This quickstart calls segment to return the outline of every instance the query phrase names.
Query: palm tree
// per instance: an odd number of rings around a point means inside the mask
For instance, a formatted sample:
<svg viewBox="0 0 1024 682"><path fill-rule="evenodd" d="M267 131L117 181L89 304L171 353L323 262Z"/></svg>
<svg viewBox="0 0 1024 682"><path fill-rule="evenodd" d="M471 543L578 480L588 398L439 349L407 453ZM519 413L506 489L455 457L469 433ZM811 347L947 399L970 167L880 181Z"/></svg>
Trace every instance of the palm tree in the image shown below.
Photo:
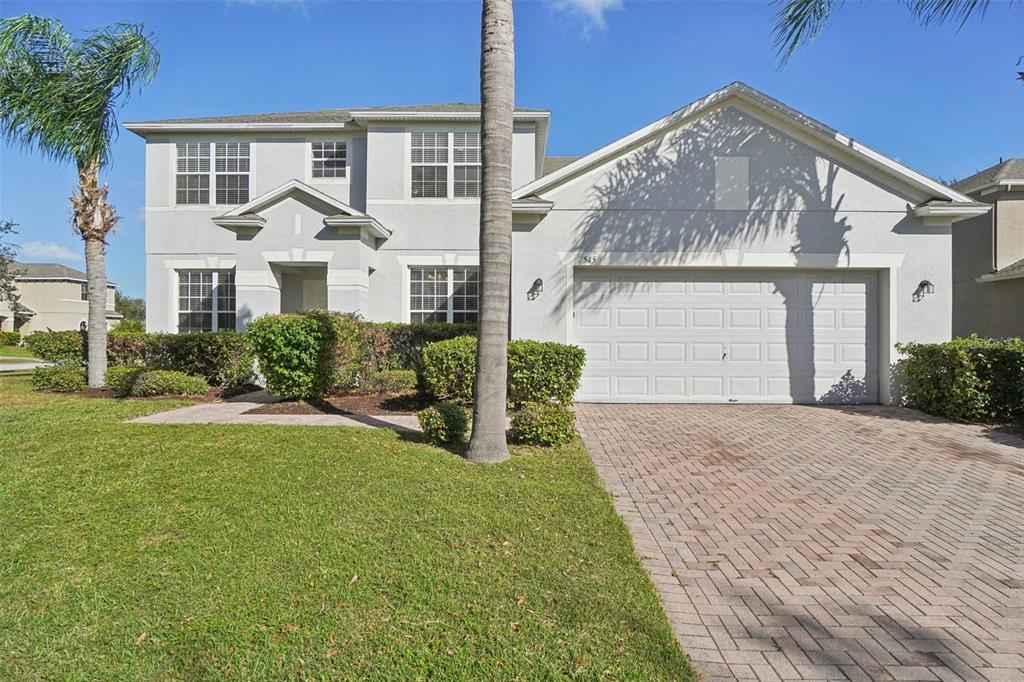
<svg viewBox="0 0 1024 682"><path fill-rule="evenodd" d="M514 29L512 0L483 0L482 16L481 83L481 124L482 168L480 224L480 249L481 287L477 363L474 385L473 425L466 458L476 462L497 462L508 458L505 430L508 324L510 293L512 223L511 199L512 183L511 173L514 97Z"/></svg>
<svg viewBox="0 0 1024 682"><path fill-rule="evenodd" d="M82 39L75 39L57 20L27 15L0 20L0 133L8 142L39 151L47 157L63 162L73 161L77 165L78 185L71 198L74 231L84 240L88 289L88 385L103 386L106 367L106 236L115 228L118 217L108 199L108 188L100 183L100 171L108 161L117 126L117 108L137 84L148 82L155 76L160 59L151 40L140 25L120 23L92 32Z"/></svg>
<svg viewBox="0 0 1024 682"><path fill-rule="evenodd" d="M832 11L843 3L835 0L784 0L774 27L775 45L783 63L787 62L799 47L812 41L825 25ZM991 0L901 0L918 22L925 26L944 23L949 20L957 21L961 26L974 16L984 16Z"/></svg>

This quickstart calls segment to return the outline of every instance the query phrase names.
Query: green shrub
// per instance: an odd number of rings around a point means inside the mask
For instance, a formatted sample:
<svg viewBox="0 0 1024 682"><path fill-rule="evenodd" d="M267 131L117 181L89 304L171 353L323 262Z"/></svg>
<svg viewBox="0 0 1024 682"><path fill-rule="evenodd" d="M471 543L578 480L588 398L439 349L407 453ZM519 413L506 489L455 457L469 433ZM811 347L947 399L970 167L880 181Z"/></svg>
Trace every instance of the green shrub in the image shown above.
<svg viewBox="0 0 1024 682"><path fill-rule="evenodd" d="M21 336L19 332L14 332L0 331L0 346L18 346L21 341Z"/></svg>
<svg viewBox="0 0 1024 682"><path fill-rule="evenodd" d="M115 325L111 331L111 333L145 333L145 327L143 321L138 319L133 319L123 318Z"/></svg>
<svg viewBox="0 0 1024 682"><path fill-rule="evenodd" d="M145 333L133 332L126 332L113 330L108 334L107 349L107 356L108 366L121 365L140 365L144 363L148 343L151 337Z"/></svg>
<svg viewBox="0 0 1024 682"><path fill-rule="evenodd" d="M559 343L517 340L509 342L508 355L508 402L513 408L529 402L552 403L563 405L571 404L574 394L578 388L586 353L579 347ZM472 388L475 372L476 338L467 336L428 345L423 351L423 376L426 387L435 398L468 404L472 401Z"/></svg>
<svg viewBox="0 0 1024 682"><path fill-rule="evenodd" d="M134 397L146 397L172 395L203 395L210 389L208 383L201 377L186 374L181 372L168 370L150 370L138 374L131 386L130 395Z"/></svg>
<svg viewBox="0 0 1024 682"><path fill-rule="evenodd" d="M418 420L421 428L428 441L438 444L461 444L466 442L470 418L468 410L461 406L453 403L443 402L418 412Z"/></svg>
<svg viewBox="0 0 1024 682"><path fill-rule="evenodd" d="M140 363L155 369L172 370L203 377L210 385L232 387L249 382L253 379L253 358L247 345L245 335L234 332L227 331L213 333L167 334L145 334L146 339ZM108 349L108 358L112 357Z"/></svg>
<svg viewBox="0 0 1024 682"><path fill-rule="evenodd" d="M416 372L412 370L380 370L367 375L361 386L365 391L376 393L394 393L416 389L418 382Z"/></svg>
<svg viewBox="0 0 1024 682"><path fill-rule="evenodd" d="M897 372L901 383L899 389L904 403L931 414L967 421L997 420L1001 421L1024 420L1024 339L988 339L972 336L943 343L929 344L911 343L897 344L897 349L906 356L898 363Z"/></svg>
<svg viewBox="0 0 1024 682"><path fill-rule="evenodd" d="M32 379L33 386L38 390L58 392L74 392L84 390L87 386L85 368L68 363L49 366L37 367L33 370Z"/></svg>
<svg viewBox="0 0 1024 682"><path fill-rule="evenodd" d="M525 404L513 414L511 422L511 436L514 441L527 444L545 446L561 445L571 441L575 436L575 414L560 405L533 402Z"/></svg>
<svg viewBox="0 0 1024 682"><path fill-rule="evenodd" d="M468 335L476 335L476 323L422 323L364 322L364 341L366 345L368 370L411 369L422 375L423 369L422 351L428 344Z"/></svg>
<svg viewBox="0 0 1024 682"><path fill-rule="evenodd" d="M24 341L26 346L36 357L52 362L81 364L85 359L85 349L86 335L78 331L37 331L27 336Z"/></svg>
<svg viewBox="0 0 1024 682"><path fill-rule="evenodd" d="M129 395L136 379L143 373L149 371L147 367L135 365L112 365L107 368L105 376L105 382L106 386L114 391L116 395L123 396Z"/></svg>

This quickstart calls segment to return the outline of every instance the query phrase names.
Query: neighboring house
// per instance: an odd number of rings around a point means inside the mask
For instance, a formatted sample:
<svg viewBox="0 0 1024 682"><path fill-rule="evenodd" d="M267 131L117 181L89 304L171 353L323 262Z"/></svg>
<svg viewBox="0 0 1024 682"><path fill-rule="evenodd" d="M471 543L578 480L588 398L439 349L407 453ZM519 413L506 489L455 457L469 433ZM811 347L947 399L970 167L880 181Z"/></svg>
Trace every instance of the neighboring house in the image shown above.
<svg viewBox="0 0 1024 682"><path fill-rule="evenodd" d="M966 336L974 333L989 337L1024 336L1024 158L1005 160L952 185L955 189L991 206L990 212L956 224L953 231L953 273L954 277L953 330L955 336Z"/></svg>
<svg viewBox="0 0 1024 682"><path fill-rule="evenodd" d="M0 329L7 331L18 331L24 336L36 331L55 330L77 330L88 317L87 284L86 273L60 264L52 263L14 263L14 270L19 273L15 279L19 296L17 309L6 314L0 307ZM108 282L106 303L108 327L117 323L123 316L115 312L115 284Z"/></svg>
<svg viewBox="0 0 1024 682"><path fill-rule="evenodd" d="M743 84L734 83L583 158L558 160L554 171L545 156L549 116L544 110L516 109L513 147L514 215L511 336L582 344L589 355L578 399L601 401L873 402L890 400L889 369L896 341L943 341L951 336L951 224L988 211L984 206L860 144ZM477 106L457 104L135 122L125 126L146 139L147 328L154 331L240 329L258 315L317 307L358 313L372 320L457 322L476 320L478 304L479 115Z"/></svg>

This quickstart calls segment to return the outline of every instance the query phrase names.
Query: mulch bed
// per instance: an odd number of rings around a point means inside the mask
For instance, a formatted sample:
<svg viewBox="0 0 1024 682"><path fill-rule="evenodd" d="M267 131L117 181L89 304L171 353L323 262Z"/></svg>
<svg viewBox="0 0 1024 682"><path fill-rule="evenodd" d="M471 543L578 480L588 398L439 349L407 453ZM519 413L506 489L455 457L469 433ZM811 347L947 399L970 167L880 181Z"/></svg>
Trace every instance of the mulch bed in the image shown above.
<svg viewBox="0 0 1024 682"><path fill-rule="evenodd" d="M199 402L214 402L261 390L259 386L252 384L245 384L230 388L212 387L206 394L199 396L186 396L191 400ZM87 388L74 394L90 398L119 398L111 388ZM166 396L133 397L137 400L164 400L179 399L183 396L170 395Z"/></svg>
<svg viewBox="0 0 1024 682"><path fill-rule="evenodd" d="M258 406L245 414L291 414L295 415L352 414L387 415L411 415L428 406L430 402L423 396L416 392L395 394L350 394L335 396L319 401L289 400Z"/></svg>

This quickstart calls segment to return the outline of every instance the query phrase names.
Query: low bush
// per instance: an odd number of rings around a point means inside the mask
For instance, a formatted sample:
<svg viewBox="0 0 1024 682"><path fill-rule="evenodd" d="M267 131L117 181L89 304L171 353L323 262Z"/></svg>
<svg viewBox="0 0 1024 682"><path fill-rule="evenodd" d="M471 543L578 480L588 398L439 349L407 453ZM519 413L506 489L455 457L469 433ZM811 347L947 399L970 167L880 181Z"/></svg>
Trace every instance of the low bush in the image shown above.
<svg viewBox="0 0 1024 682"><path fill-rule="evenodd" d="M1024 421L1024 340L1018 338L996 340L972 336L943 343L926 344L916 343L897 344L897 349L906 356L898 363L899 389L904 403L931 414L967 421Z"/></svg>
<svg viewBox="0 0 1024 682"><path fill-rule="evenodd" d="M570 442L575 436L575 414L560 405L530 402L525 404L513 414L511 422L511 436L514 441L530 445L551 446L561 445Z"/></svg>
<svg viewBox="0 0 1024 682"><path fill-rule="evenodd" d="M148 344L152 337L144 333L134 332L111 331L108 335L107 346L107 360L109 366L120 365L140 365L144 363Z"/></svg>
<svg viewBox="0 0 1024 682"><path fill-rule="evenodd" d="M70 363L81 364L85 359L85 347L86 335L78 331L37 331L24 338L25 346L37 357L54 363Z"/></svg>
<svg viewBox="0 0 1024 682"><path fill-rule="evenodd" d="M412 390L417 387L418 379L415 370L381 370L374 372L370 372L365 378L361 386L365 391L376 393L394 393Z"/></svg>
<svg viewBox="0 0 1024 682"><path fill-rule="evenodd" d="M58 392L74 392L84 390L87 386L85 369L77 365L66 363L49 366L37 367L33 370L32 379L33 386L38 390Z"/></svg>
<svg viewBox="0 0 1024 682"><path fill-rule="evenodd" d="M476 333L476 323L422 323L364 322L364 341L367 351L367 366L370 371L394 369L407 369L422 374L423 368L422 350L429 344Z"/></svg>
<svg viewBox="0 0 1024 682"><path fill-rule="evenodd" d="M18 346L21 341L21 336L19 332L14 332L0 331L0 346Z"/></svg>
<svg viewBox="0 0 1024 682"><path fill-rule="evenodd" d="M469 412L463 407L454 403L442 402L418 412L418 421L423 432L428 441L436 444L451 445L461 444L466 442L470 419Z"/></svg>
<svg viewBox="0 0 1024 682"><path fill-rule="evenodd" d="M105 382L106 386L114 391L116 395L123 396L129 395L136 379L143 373L150 369L146 367L137 365L114 365L107 368L105 376Z"/></svg>
<svg viewBox="0 0 1024 682"><path fill-rule="evenodd" d="M253 380L253 359L243 334L228 331L212 333L173 334L145 334L146 340L140 363L155 369L173 370L202 377L211 385L233 387Z"/></svg>
<svg viewBox="0 0 1024 682"><path fill-rule="evenodd" d="M579 347L551 342L516 340L508 344L508 401L510 406L515 407L531 402L569 405L580 383L586 353ZM472 401L472 389L475 372L476 338L467 336L428 345L423 351L424 383L434 398L468 404Z"/></svg>
<svg viewBox="0 0 1024 682"><path fill-rule="evenodd" d="M139 373L132 383L129 394L134 397L147 397L173 395L203 395L210 389L208 383L201 377L186 374L181 372L168 370L151 370Z"/></svg>

